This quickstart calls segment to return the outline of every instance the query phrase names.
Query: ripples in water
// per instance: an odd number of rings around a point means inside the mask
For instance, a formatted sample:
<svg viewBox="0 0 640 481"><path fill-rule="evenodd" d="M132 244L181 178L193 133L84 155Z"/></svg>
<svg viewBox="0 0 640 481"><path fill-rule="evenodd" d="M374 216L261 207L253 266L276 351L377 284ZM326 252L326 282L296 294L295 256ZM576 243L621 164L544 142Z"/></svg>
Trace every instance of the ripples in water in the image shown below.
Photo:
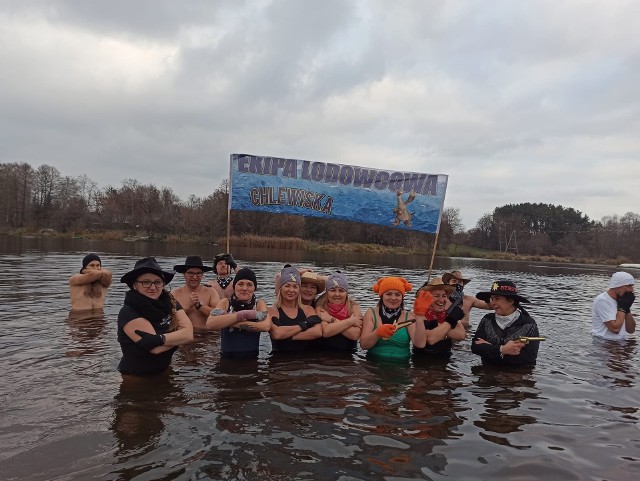
<svg viewBox="0 0 640 481"><path fill-rule="evenodd" d="M533 304L530 310L547 340L542 346L536 368L504 372L481 366L469 348L469 339L457 345L451 361L389 364L371 362L360 353L350 358L316 355L303 358L269 356L269 341L263 337L260 358L254 361L220 360L218 334L199 333L194 344L178 350L171 371L151 379L122 379L115 369L121 353L116 340L116 317L126 289L116 281L144 252L106 254L93 244L115 276L103 314L86 316L69 315L67 276L78 270L83 248L51 251L40 246L23 246L0 255L3 334L0 338L3 379L0 395L0 472L6 480L163 479L467 479L640 480L640 446L637 342L616 343L593 340L589 334L591 299L605 288L610 269L455 259L440 259L439 271L459 268L474 280L465 288L470 294L487 288L495 278L513 278ZM401 270L384 260L319 259L316 264L299 254L298 263L327 272L340 267L354 282L353 294L366 307L375 302L369 288L378 276L402 273L418 286L424 281L424 268L405 259ZM284 261L278 257L264 262L238 252L240 263L254 266L262 285L259 293L270 303L274 293L267 286ZM187 252L156 254L163 266L182 262ZM472 323L476 326L483 312L473 311Z"/></svg>

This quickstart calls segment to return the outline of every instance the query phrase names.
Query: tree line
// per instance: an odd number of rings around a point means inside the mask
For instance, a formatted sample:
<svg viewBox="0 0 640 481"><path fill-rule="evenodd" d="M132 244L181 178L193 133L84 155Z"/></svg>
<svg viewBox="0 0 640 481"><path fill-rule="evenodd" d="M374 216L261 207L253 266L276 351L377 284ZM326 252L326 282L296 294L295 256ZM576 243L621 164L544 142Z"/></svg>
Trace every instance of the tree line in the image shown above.
<svg viewBox="0 0 640 481"><path fill-rule="evenodd" d="M102 188L86 175L75 177L62 175L56 167L42 165L35 169L26 163L0 163L0 216L4 231L51 229L66 233L117 230L132 234L169 238L174 237L209 242L218 241L226 236L228 195L228 181L224 180L212 193L205 197L190 196L185 200L180 199L170 188L141 183L134 179L125 179L119 187L109 186ZM466 231L460 219L460 208L444 208L438 241L439 249L455 244L515 254L575 257L597 259L640 259L640 215L629 212L620 217L614 214L595 222L575 209L548 204L523 203L504 205L481 217L474 228ZM234 211L231 220L231 234L276 237L295 237L323 243L365 243L427 250L432 248L435 235L405 230L399 236L397 228L298 216Z"/></svg>
<svg viewBox="0 0 640 481"><path fill-rule="evenodd" d="M596 222L577 210L557 205L538 203L504 204L481 217L474 228L460 234L461 242L471 246L487 249L518 254L556 256L589 259L614 259L620 262L640 262L640 217L637 213L629 212L621 216L615 215L606 216Z"/></svg>

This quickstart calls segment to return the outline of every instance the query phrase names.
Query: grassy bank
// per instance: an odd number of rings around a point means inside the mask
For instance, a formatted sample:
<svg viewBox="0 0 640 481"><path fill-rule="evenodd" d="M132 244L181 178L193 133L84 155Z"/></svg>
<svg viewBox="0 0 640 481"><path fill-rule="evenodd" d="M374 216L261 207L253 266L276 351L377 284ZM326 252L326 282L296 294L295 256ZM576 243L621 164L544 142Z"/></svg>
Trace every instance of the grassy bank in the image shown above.
<svg viewBox="0 0 640 481"><path fill-rule="evenodd" d="M381 254L418 255L432 255L430 246L412 248L396 246L384 246L376 244L321 242L308 241L294 237L276 237L248 235L230 237L231 250L238 247L333 252L351 252ZM226 237L214 239L194 236L164 235L131 231L114 230L57 232L52 229L29 230L25 229L15 229L2 234L16 236L53 237L105 240L136 241L157 241L171 243L216 244L226 246ZM449 245L445 248L437 250L437 255L443 257L461 257L521 261L530 261L554 263L570 263L616 265L631 262L628 258L605 259L576 257L565 257L538 255L518 255L511 253L491 251L463 245Z"/></svg>

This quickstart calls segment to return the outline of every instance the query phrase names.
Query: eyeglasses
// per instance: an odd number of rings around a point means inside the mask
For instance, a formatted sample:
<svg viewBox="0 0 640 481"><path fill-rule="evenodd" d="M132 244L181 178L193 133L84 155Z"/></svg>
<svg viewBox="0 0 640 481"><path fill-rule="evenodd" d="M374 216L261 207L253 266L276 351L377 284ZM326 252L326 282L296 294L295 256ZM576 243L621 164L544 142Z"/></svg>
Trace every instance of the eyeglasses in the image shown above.
<svg viewBox="0 0 640 481"><path fill-rule="evenodd" d="M164 281L160 280L153 281L149 280L145 280L141 281L136 280L137 283L141 284L144 288L149 289L152 285L156 287L158 289L162 288L165 284Z"/></svg>
<svg viewBox="0 0 640 481"><path fill-rule="evenodd" d="M188 271L184 273L189 277L202 277L204 273L205 272L188 272Z"/></svg>

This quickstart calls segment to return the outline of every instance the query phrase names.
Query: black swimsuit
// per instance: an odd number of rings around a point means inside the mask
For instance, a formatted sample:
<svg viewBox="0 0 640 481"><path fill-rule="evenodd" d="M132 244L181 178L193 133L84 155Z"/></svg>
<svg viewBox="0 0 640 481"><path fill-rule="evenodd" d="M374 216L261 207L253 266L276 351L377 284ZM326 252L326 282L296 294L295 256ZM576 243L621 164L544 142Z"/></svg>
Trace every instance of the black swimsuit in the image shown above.
<svg viewBox="0 0 640 481"><path fill-rule="evenodd" d="M314 344L314 340L294 340L292 336L291 338L283 339L278 340L271 338L272 348L273 351L282 352L299 352L311 350L311 349ZM307 318L302 308L298 308L297 314L294 319L289 318L281 308L278 308L280 322L282 326L295 326Z"/></svg>

